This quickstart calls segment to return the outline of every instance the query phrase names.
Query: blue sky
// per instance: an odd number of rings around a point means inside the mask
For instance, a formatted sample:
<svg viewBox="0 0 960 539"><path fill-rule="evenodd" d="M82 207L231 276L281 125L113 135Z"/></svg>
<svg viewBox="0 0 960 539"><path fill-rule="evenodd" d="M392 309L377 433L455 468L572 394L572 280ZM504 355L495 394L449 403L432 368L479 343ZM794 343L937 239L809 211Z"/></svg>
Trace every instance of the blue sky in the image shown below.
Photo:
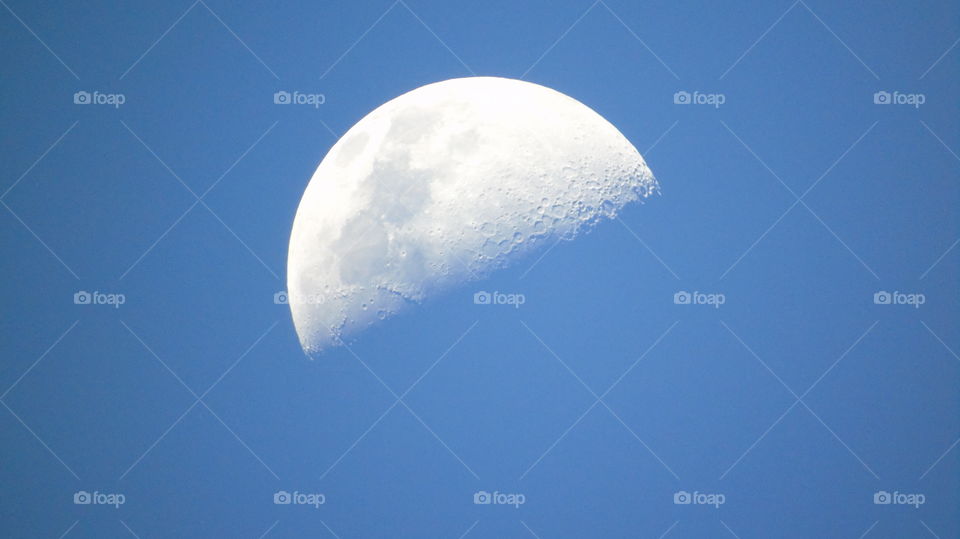
<svg viewBox="0 0 960 539"><path fill-rule="evenodd" d="M51 9L38 3L4 0L0 15L4 76L0 86L2 293L0 532L11 537L637 537L958 537L960 329L957 325L960 150L959 6L946 2L836 5L815 0L707 5L690 2L443 2L235 3L212 0L144 4L70 3ZM473 74L523 78L567 93L602 114L635 144L661 182L662 194L579 237L411 310L312 362L301 353L287 306L273 303L284 287L287 242L297 205L311 173L340 134L382 102L427 83ZM522 308L473 304L479 290L524 294ZM325 96L320 107L273 104L278 90ZM478 491L524 495L523 506L473 503ZM324 495L322 506L273 503L278 491ZM73 503L80 492L123 495L122 506ZM123 305L75 304L80 291L121 296ZM684 493L722 496L723 505L674 503ZM718 307L673 301L683 291L725 301ZM674 104L677 92L722 105ZM74 104L77 91L96 99L123 104Z"/></svg>

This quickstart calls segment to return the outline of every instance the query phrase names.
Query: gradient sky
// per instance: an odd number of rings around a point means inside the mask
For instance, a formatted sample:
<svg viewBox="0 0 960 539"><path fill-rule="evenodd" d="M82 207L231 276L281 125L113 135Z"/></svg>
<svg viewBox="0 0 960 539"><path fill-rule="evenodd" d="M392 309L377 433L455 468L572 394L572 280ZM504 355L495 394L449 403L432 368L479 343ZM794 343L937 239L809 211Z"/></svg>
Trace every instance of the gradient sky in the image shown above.
<svg viewBox="0 0 960 539"><path fill-rule="evenodd" d="M678 537L955 537L960 535L960 410L958 201L959 197L960 6L949 2L838 5L818 0L753 3L587 1L473 2L274 2L65 3L53 9L32 1L3 0L0 170L2 258L0 535L12 537ZM273 303L285 286L286 246L297 205L311 173L340 134L381 103L426 83L473 74L522 78L568 93L610 120L638 148L661 183L663 193L585 235L407 312L311 362L300 349L287 306ZM477 290L525 294L522 308L473 304ZM324 94L322 106L275 105L272 94L280 90ZM273 504L275 491L325 494L321 507ZM524 494L522 507L473 504L476 491ZM74 504L77 491L124 494L121 507ZM674 304L679 291L724 294L722 307ZM677 91L723 94L722 106L673 104ZM122 306L73 304L77 291L125 295ZM924 495L922 507L873 503L877 491ZM724 495L722 507L673 503L678 491ZM74 104L78 91L124 95L122 106ZM880 291L924 295L922 306L874 304ZM923 96L922 106L873 103L878 91Z"/></svg>

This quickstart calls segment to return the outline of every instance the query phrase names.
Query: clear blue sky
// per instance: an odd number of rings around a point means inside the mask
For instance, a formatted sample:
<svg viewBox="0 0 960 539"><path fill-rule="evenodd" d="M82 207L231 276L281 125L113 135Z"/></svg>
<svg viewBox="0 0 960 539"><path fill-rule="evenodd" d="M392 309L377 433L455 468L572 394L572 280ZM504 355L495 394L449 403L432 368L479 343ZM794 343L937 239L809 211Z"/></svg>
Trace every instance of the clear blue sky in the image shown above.
<svg viewBox="0 0 960 539"><path fill-rule="evenodd" d="M813 0L754 3L535 1L273 2L62 3L55 9L23 0L2 0L0 23L3 68L0 161L3 315L0 330L0 536L19 537L402 537L755 537L955 537L960 535L960 374L958 313L960 136L959 6L952 2L836 3ZM576 240L416 308L311 363L300 350L287 307L272 300L284 287L287 240L305 182L338 136L380 103L423 84L473 74L525 78L573 96L609 119L638 147L661 182L663 194ZM477 290L525 294L522 308L473 305ZM473 494L478 491L524 494L523 506L474 505ZM273 104L280 90L324 94L320 107ZM325 494L321 507L272 503L276 491ZM678 291L724 294L722 307L674 304ZM123 294L124 305L76 305L77 291ZM73 503L77 491L124 495L121 507ZM678 491L724 495L722 507L673 503ZM673 104L677 91L722 94L723 105ZM924 505L874 504L877 491L924 495ZM880 291L923 295L922 306L874 304ZM73 103L79 91L123 95L122 106ZM874 104L878 91L924 104Z"/></svg>

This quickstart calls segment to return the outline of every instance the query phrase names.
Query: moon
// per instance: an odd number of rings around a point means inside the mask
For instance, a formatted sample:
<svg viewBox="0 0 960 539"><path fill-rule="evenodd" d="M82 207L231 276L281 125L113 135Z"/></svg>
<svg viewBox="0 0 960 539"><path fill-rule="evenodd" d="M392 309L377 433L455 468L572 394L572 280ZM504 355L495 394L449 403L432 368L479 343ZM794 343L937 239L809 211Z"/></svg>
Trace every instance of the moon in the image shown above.
<svg viewBox="0 0 960 539"><path fill-rule="evenodd" d="M338 344L367 327L453 287L483 277L561 239L573 239L603 219L614 217L623 206L658 193L658 184L639 152L613 125L584 104L557 91L533 83L497 77L471 77L443 81L420 87L385 103L357 122L329 151L308 183L295 216L289 246L287 273L288 302L302 347L309 356Z"/></svg>

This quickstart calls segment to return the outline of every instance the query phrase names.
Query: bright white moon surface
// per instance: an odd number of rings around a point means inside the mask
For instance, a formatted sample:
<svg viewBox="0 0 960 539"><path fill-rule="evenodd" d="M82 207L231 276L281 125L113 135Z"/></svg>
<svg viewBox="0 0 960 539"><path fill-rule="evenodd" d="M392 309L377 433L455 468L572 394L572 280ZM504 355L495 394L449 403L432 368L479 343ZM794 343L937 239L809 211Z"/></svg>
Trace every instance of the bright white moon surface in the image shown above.
<svg viewBox="0 0 960 539"><path fill-rule="evenodd" d="M485 276L562 239L572 239L604 218L613 218L624 205L658 193L658 184L636 148L610 123L583 103L556 91L530 82L494 77L470 77L428 84L387 102L360 120L335 144L317 168L304 193L293 224L288 257L288 299L301 344L308 354L319 352L396 313L448 289Z"/></svg>

